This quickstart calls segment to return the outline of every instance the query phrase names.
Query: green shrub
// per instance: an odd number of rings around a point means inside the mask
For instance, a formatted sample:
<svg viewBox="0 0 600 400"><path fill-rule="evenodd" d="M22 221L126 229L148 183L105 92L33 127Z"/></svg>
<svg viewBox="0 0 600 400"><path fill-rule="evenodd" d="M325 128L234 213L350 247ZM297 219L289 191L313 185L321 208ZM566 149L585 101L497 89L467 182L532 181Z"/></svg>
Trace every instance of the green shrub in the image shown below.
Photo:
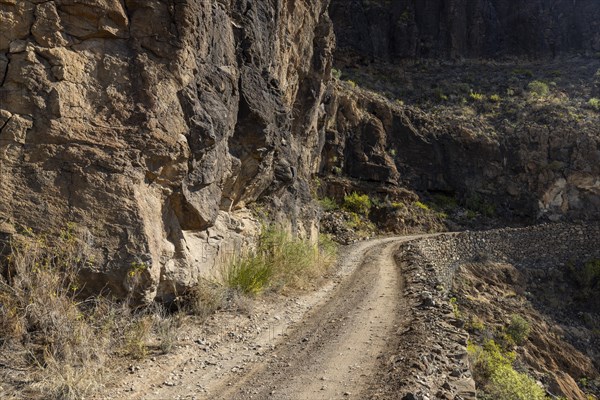
<svg viewBox="0 0 600 400"><path fill-rule="evenodd" d="M341 79L342 73L339 69L333 68L332 67L331 73L332 77L338 80Z"/></svg>
<svg viewBox="0 0 600 400"><path fill-rule="evenodd" d="M488 217L492 217L496 215L496 210L494 205L488 202L479 195L480 194L475 193L468 198L465 204L466 208L470 210L476 211Z"/></svg>
<svg viewBox="0 0 600 400"><path fill-rule="evenodd" d="M467 325L467 329L471 331L479 332L483 332L485 328L485 324L484 323L480 318L476 316L472 316L470 319L469 323Z"/></svg>
<svg viewBox="0 0 600 400"><path fill-rule="evenodd" d="M327 197L325 197L321 199L320 198L319 202L324 211L332 211L336 210L340 207L339 206L334 199Z"/></svg>
<svg viewBox="0 0 600 400"><path fill-rule="evenodd" d="M471 363L473 367L473 372L476 380L484 384L489 381L494 371L501 365L511 365L515 358L515 354L511 352L503 353L500 346L493 340L487 340L482 347L469 342L467 350L471 359Z"/></svg>
<svg viewBox="0 0 600 400"><path fill-rule="evenodd" d="M417 207L425 211L429 211L430 209L430 207L426 204L422 202L418 201L417 201L413 204Z"/></svg>
<svg viewBox="0 0 600 400"><path fill-rule="evenodd" d="M318 240L318 246L319 252L318 254L320 262L326 265L330 265L337 256L338 246L333 240L331 236L326 234L320 233Z"/></svg>
<svg viewBox="0 0 600 400"><path fill-rule="evenodd" d="M228 287L239 290L244 293L249 294L256 294L261 292L271 281L273 274L272 264L268 262L263 254L258 253L242 256L237 258L229 265L224 274L224 281Z"/></svg>
<svg viewBox="0 0 600 400"><path fill-rule="evenodd" d="M349 195L346 195L344 198L343 208L348 211L357 213L357 214L366 216L368 215L372 205L372 203L368 195L366 194L359 195L357 192L353 192Z"/></svg>
<svg viewBox="0 0 600 400"><path fill-rule="evenodd" d="M582 287L593 288L600 285L600 260L593 260L585 263L581 273L579 276L579 281Z"/></svg>
<svg viewBox="0 0 600 400"><path fill-rule="evenodd" d="M492 340L487 340L483 346L479 346L469 342L467 349L471 361L474 377L478 385L483 388L485 394L482 398L498 400L540 400L545 399L545 392L533 379L526 374L517 371L511 366L515 359L515 354L512 352L503 352L500 346Z"/></svg>
<svg viewBox="0 0 600 400"><path fill-rule="evenodd" d="M501 365L495 369L486 388L486 392L494 399L499 400L542 400L546 399L545 392L531 377L526 374L517 372L509 365Z"/></svg>
<svg viewBox="0 0 600 400"><path fill-rule="evenodd" d="M449 301L453 311L453 314L456 319L460 319L461 317L462 316L458 306L458 302L456 298L454 297L452 297Z"/></svg>
<svg viewBox="0 0 600 400"><path fill-rule="evenodd" d="M528 89L531 93L536 95L540 97L544 97L548 95L549 93L549 85L541 81L535 80L528 84Z"/></svg>
<svg viewBox="0 0 600 400"><path fill-rule="evenodd" d="M590 100L589 98L588 104L591 108L597 111L600 111L600 99L596 98L591 98Z"/></svg>
<svg viewBox="0 0 600 400"><path fill-rule="evenodd" d="M442 91L443 90L439 88L435 90L435 97L440 101L446 101L448 100L448 96Z"/></svg>
<svg viewBox="0 0 600 400"><path fill-rule="evenodd" d="M496 94L494 94L490 96L489 99L491 102L497 103L501 101L501 99L500 95Z"/></svg>
<svg viewBox="0 0 600 400"><path fill-rule="evenodd" d="M437 207L447 210L454 210L458 206L456 198L443 194L439 193L435 195L434 196L434 202Z"/></svg>
<svg viewBox="0 0 600 400"><path fill-rule="evenodd" d="M481 93L471 92L469 95L469 96L471 100L479 102L485 100L485 95Z"/></svg>
<svg viewBox="0 0 600 400"><path fill-rule="evenodd" d="M507 332L512 338L516 344L520 345L526 340L530 333L531 329L530 325L528 321L522 317L518 315L512 315L511 318L510 323L507 329Z"/></svg>

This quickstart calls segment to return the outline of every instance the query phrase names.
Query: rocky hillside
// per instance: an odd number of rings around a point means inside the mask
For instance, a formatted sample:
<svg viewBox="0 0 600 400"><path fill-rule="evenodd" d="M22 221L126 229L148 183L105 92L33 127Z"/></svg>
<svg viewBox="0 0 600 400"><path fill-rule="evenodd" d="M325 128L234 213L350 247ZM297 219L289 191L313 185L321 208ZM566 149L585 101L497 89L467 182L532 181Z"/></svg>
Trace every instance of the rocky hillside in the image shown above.
<svg viewBox="0 0 600 400"><path fill-rule="evenodd" d="M543 65L537 63L463 62L447 65L434 62L405 67L379 65L359 68L348 67L341 69L341 79L331 89L326 99L327 115L331 117L326 123L327 139L320 168L323 175L343 175L360 182L379 183L380 187L405 187L418 193L428 202L434 202L440 194L472 211L488 215L531 222L541 219L588 219L598 217L600 210L598 177L600 173L600 110L591 105L600 88L600 61L580 59Z"/></svg>
<svg viewBox="0 0 600 400"><path fill-rule="evenodd" d="M573 2L443 1L333 1L329 7L337 40L334 75L337 79L325 98L326 118L322 124L328 135L320 170L324 177L336 175L351 179L341 185L338 178L332 179L325 192L338 193L368 186L370 191L390 193L394 202L403 196L397 189L402 186L429 204L441 196L460 206L470 215L501 217L501 225L511 221L529 223L541 220L595 219L599 216L600 106L600 72L598 20L600 5L592 1ZM444 210L454 221L453 210Z"/></svg>
<svg viewBox="0 0 600 400"><path fill-rule="evenodd" d="M534 378L532 387L541 386L553 397L586 400L600 393L600 338L599 334L600 310L593 294L600 284L600 272L594 266L600 257L598 238L598 224L581 225L547 224L529 228L492 230L485 232L468 232L418 240L405 244L398 253L399 263L408 283L404 293L414 302L410 312L414 328L399 333L390 342L390 351L398 355L388 359L386 367L390 387L383 388L383 393L404 393L411 398L437 393L436 398L488 398L493 399L532 398L550 398L514 394L524 387L514 388L513 394L506 393L506 381L515 384L520 379L494 379L495 368L499 368L503 357L520 373L526 373ZM400 363L407 353L420 362ZM477 389L477 397L472 391L474 382Z"/></svg>
<svg viewBox="0 0 600 400"><path fill-rule="evenodd" d="M91 249L86 289L107 289L119 296L131 290L125 279L132 265L142 270L144 299L169 298L195 282L198 275L209 271L218 258L252 237L261 224L244 209L259 199L270 211L271 220L285 220L296 231L309 237L317 232L316 214L310 204L309 179L323 139L316 130L316 120L329 74L334 41L326 0L297 1L166 1L108 0L89 2L66 0L42 1L0 1L0 228L5 234L32 231L56 232L73 223Z"/></svg>

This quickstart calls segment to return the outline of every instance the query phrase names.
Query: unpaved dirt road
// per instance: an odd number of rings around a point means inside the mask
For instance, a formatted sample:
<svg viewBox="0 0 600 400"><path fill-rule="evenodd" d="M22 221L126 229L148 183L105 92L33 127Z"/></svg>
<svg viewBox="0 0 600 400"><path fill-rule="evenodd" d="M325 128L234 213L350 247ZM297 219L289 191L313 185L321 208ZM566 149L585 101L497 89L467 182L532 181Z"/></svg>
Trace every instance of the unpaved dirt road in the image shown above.
<svg viewBox="0 0 600 400"><path fill-rule="evenodd" d="M102 398L137 399L151 400L158 399L275 399L279 400L358 399L365 398L365 391L378 385L376 378L389 338L405 327L403 307L407 307L402 296L403 281L394 260L394 254L401 243L427 235L376 239L358 243L345 249L340 256L337 271L328 284L315 292L306 294L297 299L264 304L250 317L217 317L212 321L213 333L220 331L217 335L192 329L186 332L178 351L165 357L147 360L139 365L130 367L130 373L106 391Z"/></svg>
<svg viewBox="0 0 600 400"><path fill-rule="evenodd" d="M394 255L399 243L399 239L371 241L366 248L356 249L347 261L355 264L353 273L343 282L325 303L313 309L265 364L259 365L243 376L231 379L213 393L215 398L230 399L314 399L361 398L361 393L370 383L389 335L402 322L396 320L401 302L402 281L394 260Z"/></svg>

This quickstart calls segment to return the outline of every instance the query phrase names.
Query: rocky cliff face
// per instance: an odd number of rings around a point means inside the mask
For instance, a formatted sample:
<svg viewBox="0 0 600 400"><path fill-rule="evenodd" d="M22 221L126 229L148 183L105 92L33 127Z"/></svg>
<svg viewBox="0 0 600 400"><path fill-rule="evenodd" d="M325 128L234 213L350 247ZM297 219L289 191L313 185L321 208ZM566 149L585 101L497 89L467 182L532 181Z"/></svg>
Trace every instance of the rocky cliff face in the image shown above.
<svg viewBox="0 0 600 400"><path fill-rule="evenodd" d="M216 259L248 238L260 224L243 210L259 199L272 207L272 219L284 214L298 232L310 235L317 229L307 181L322 144L316 129L319 107L329 73L333 39L326 0L212 1L65 0L47 1L2 0L0 6L0 217L4 232L23 226L39 231L57 230L74 222L92 248L97 249L87 281L88 289L108 288L118 296L129 292L126 276L132 264L144 266L141 286L146 300L173 297L215 265Z"/></svg>
<svg viewBox="0 0 600 400"><path fill-rule="evenodd" d="M394 62L407 58L436 57L465 57L469 58L502 56L553 57L563 53L582 52L597 53L600 49L600 6L596 0L534 0L530 1L508 0L401 0L394 1L381 0L332 0L330 10L338 43L338 55L351 53L366 61L377 59L389 62Z"/></svg>
<svg viewBox="0 0 600 400"><path fill-rule="evenodd" d="M586 0L582 1L436 0L417 1L353 0L332 0L329 9L337 39L336 64L341 77L326 98L326 120L323 125L328 137L321 162L321 174L348 176L357 188L368 182L373 191L386 192L393 187L405 187L430 198L437 193L455 198L468 208L488 214L534 221L539 218L560 219L591 219L600 215L599 152L599 114L587 103L600 96L600 65L596 56L600 47L600 2ZM532 92L530 85L543 87L543 94ZM338 187L328 192L340 192Z"/></svg>
<svg viewBox="0 0 600 400"><path fill-rule="evenodd" d="M323 151L321 170L323 175L341 174L357 182L371 184L373 192L385 192L384 188L405 187L428 196L439 194L451 197L474 211L510 219L515 218L531 222L541 219L596 219L600 213L600 185L598 181L600 160L599 118L596 112L584 112L581 117L566 117L567 106L557 106L553 100L506 100L506 107L517 107L520 117L513 119L496 105L492 105L492 114L477 109L482 104L453 106L449 105L406 106L359 88L353 88L345 82L332 87L326 102L327 115L331 118L326 122L328 139Z"/></svg>

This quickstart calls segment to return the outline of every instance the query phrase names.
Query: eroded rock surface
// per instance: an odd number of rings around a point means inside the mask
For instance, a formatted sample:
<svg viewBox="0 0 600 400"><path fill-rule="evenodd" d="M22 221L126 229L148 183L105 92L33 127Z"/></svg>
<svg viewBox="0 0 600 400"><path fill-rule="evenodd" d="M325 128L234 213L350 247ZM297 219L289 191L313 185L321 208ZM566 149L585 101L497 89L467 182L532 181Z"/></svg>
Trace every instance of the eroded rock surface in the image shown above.
<svg viewBox="0 0 600 400"><path fill-rule="evenodd" d="M521 97L501 99L507 105L487 105L471 101L453 105L450 101L440 104L432 103L406 105L370 90L355 87L347 82L338 81L331 88L326 98L327 120L323 123L327 138L320 165L322 176L341 175L359 183L354 186L370 185L370 192L390 192L402 187L421 193L442 193L473 209L509 219L515 218L530 222L535 220L596 219L600 213L600 162L600 131L597 124L600 119L598 113L584 110L581 116L568 116L571 105L560 102L567 96L563 91L556 98L540 99L532 97L527 92ZM340 186L336 181L331 181L332 186Z"/></svg>
<svg viewBox="0 0 600 400"><path fill-rule="evenodd" d="M310 205L307 179L318 155L319 136L315 130L320 101L329 72L333 37L325 1L154 1L120 0L84 1L4 1L0 1L0 214L14 226L26 226L38 231L59 230L69 222L76 222L89 244L98 249L86 288L96 290L106 287L119 296L130 290L123 281L132 262L146 265L141 286L146 300L172 297L194 282L199 274L208 273L218 257L252 237L260 223L243 210L258 199L273 206L272 219L284 214L294 230L309 236L316 231L315 215Z"/></svg>

